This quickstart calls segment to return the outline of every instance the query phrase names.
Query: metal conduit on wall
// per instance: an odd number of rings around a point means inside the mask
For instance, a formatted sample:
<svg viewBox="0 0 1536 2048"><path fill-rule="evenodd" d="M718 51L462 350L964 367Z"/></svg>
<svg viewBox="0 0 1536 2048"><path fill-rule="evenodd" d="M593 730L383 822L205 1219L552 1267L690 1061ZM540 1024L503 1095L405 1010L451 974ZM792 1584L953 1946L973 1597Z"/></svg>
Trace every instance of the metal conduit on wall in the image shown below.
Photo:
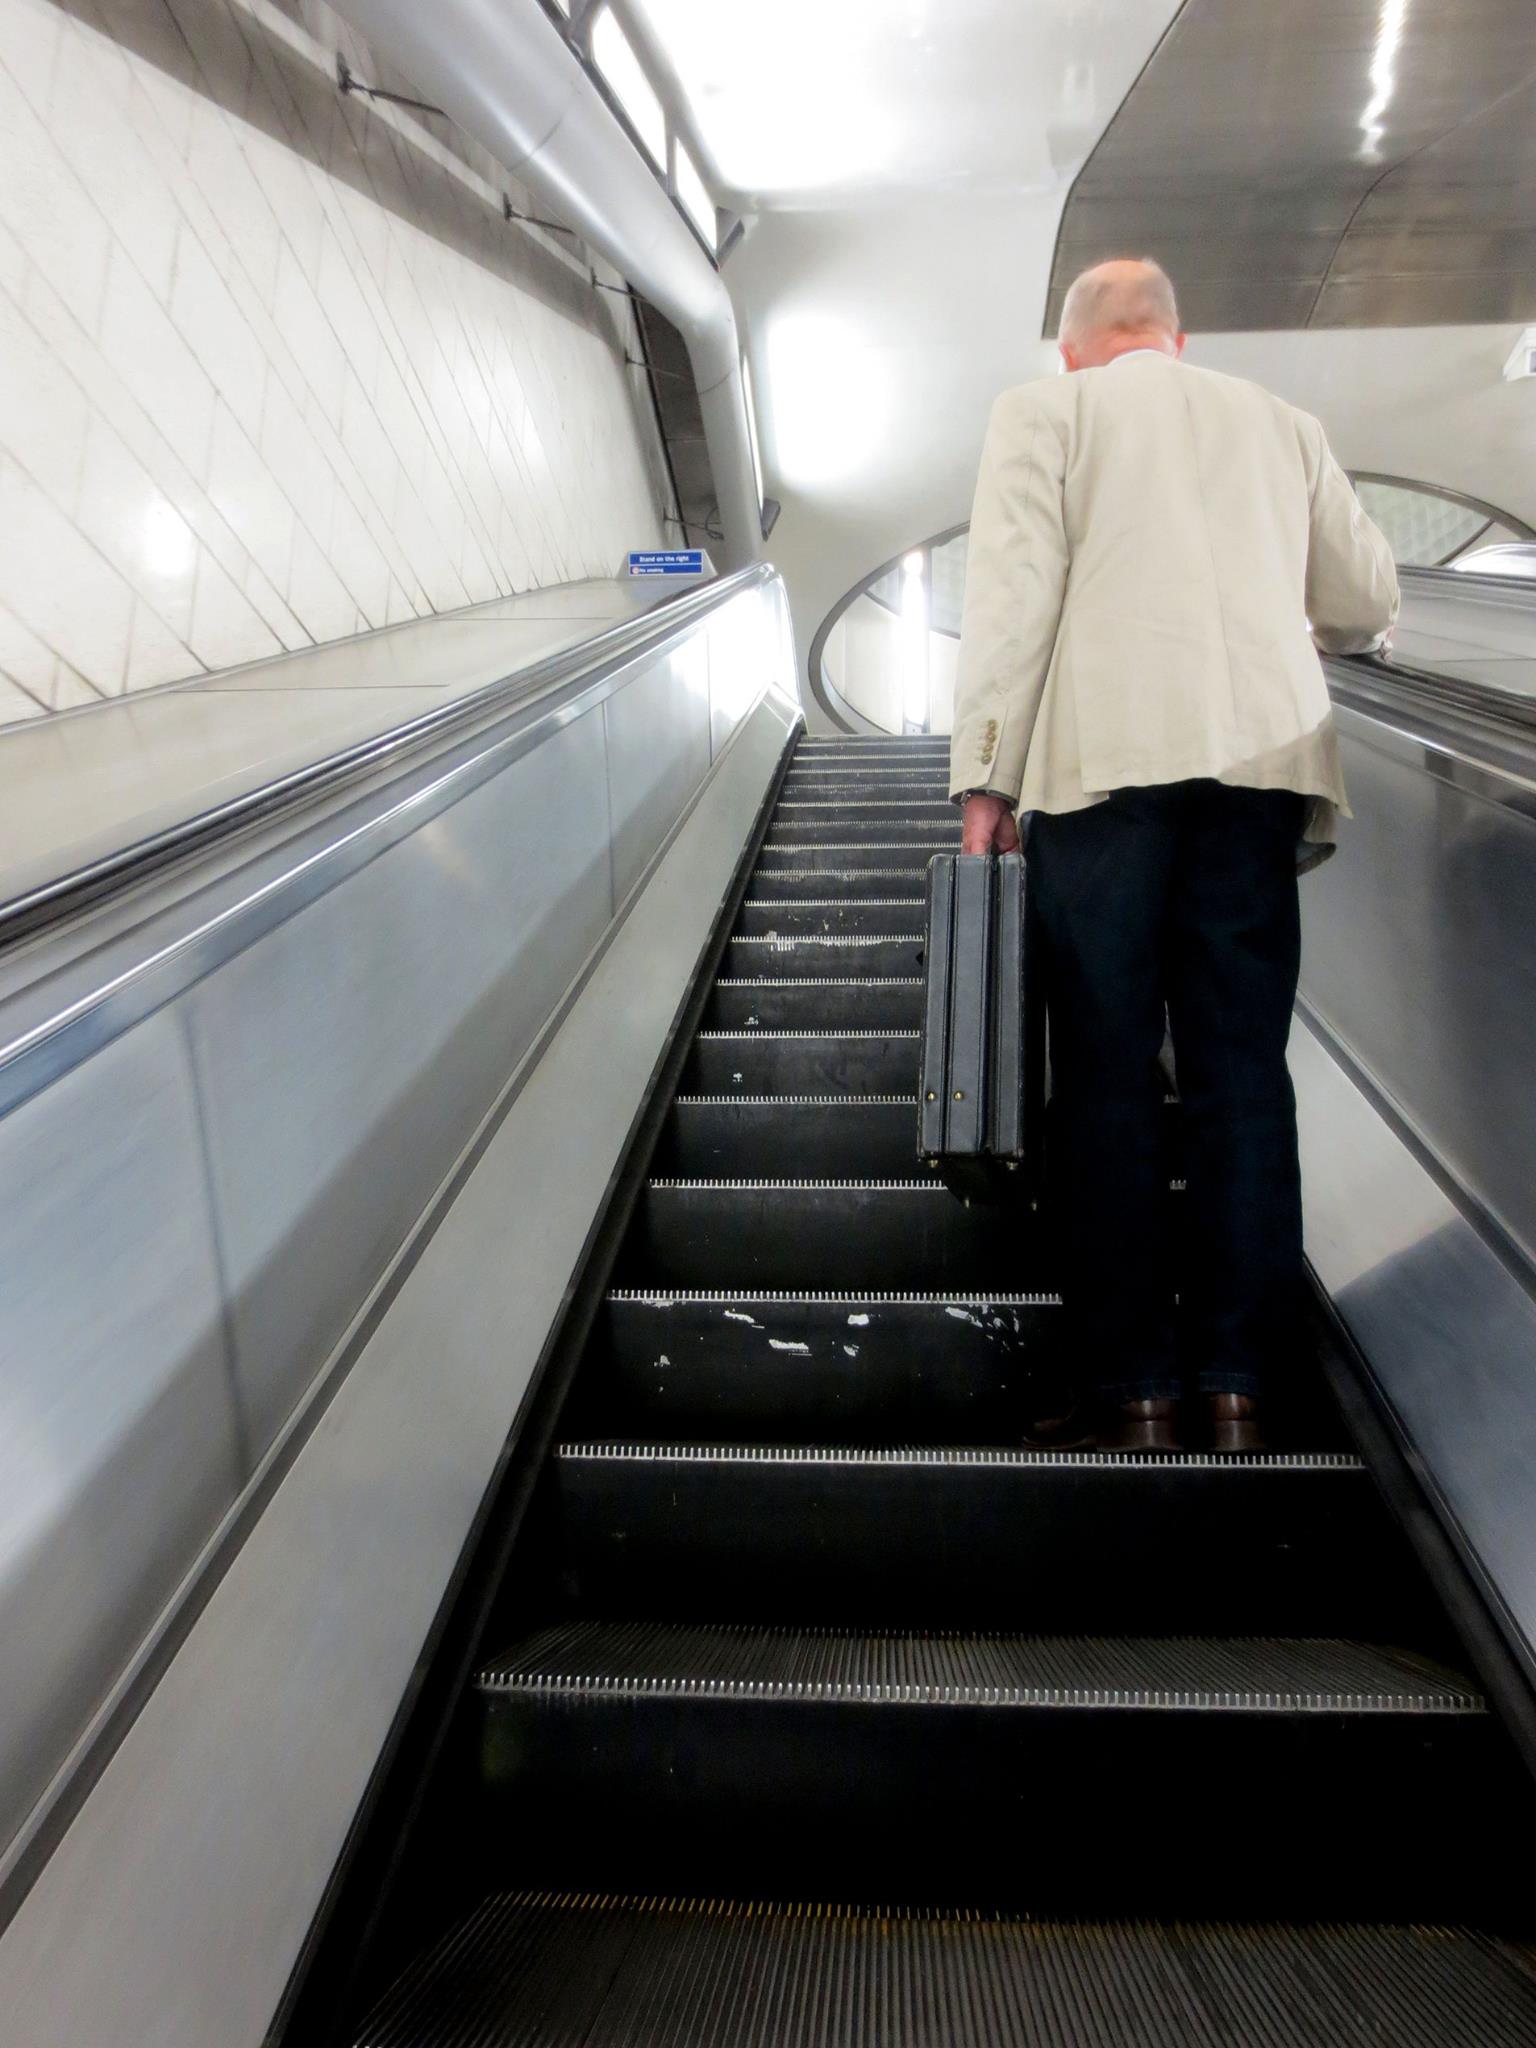
<svg viewBox="0 0 1536 2048"><path fill-rule="evenodd" d="M762 533L734 313L725 287L663 189L657 184L537 0L387 0L344 0L340 11L436 103L621 271L682 332L698 391L724 536L721 567L735 569L761 557Z"/></svg>

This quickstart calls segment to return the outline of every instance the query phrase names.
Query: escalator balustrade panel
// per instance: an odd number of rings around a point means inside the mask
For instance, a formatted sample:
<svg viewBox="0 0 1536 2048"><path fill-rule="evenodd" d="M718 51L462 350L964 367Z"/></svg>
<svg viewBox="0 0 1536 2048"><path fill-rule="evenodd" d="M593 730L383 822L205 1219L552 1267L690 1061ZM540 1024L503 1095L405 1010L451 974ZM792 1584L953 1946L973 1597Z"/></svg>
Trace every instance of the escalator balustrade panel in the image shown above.
<svg viewBox="0 0 1536 2048"><path fill-rule="evenodd" d="M1325 1391L1317 1358L1300 1357L1270 1453L1230 1458L1029 1448L1024 1425L1063 1367L1048 1220L960 1204L915 1158L924 874L930 852L958 843L944 741L798 742L541 1486L539 1563L508 1593L506 1635L482 1666L461 1729L477 1760L467 1819L479 1899L431 1938L356 2036L370 2048L879 2044L1399 2044L1459 2048L1536 2043L1536 1975L1489 1823L1506 1835L1532 1817L1526 1778Z"/></svg>

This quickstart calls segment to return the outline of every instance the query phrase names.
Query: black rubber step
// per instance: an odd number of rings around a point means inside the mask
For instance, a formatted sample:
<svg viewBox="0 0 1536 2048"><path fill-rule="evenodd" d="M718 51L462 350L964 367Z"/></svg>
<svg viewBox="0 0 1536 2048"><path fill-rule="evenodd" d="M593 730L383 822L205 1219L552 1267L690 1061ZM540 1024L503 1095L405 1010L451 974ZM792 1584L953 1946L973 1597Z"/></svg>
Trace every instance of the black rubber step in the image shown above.
<svg viewBox="0 0 1536 2048"><path fill-rule="evenodd" d="M919 773L853 776L826 771L813 771L801 775L789 774L781 790L781 803L795 801L842 804L863 801L891 804L902 802L940 803L951 809L947 777Z"/></svg>
<svg viewBox="0 0 1536 2048"><path fill-rule="evenodd" d="M1046 1630L1377 1633L1413 1640L1423 1614L1396 1533L1359 1461L1346 1453L1273 1453L1238 1460L1198 1453L1158 1456L1001 1448L788 1443L601 1440L563 1444L555 1468L568 1570L587 1611L624 1615ZM791 1407L783 1431L799 1423Z"/></svg>
<svg viewBox="0 0 1536 2048"><path fill-rule="evenodd" d="M836 780L848 782L911 783L925 781L943 786L943 793L947 798L950 775L950 762L930 756L891 760L867 756L856 759L840 759L834 756L797 756L792 761L786 776L786 786L792 780L809 783Z"/></svg>
<svg viewBox="0 0 1536 2048"><path fill-rule="evenodd" d="M796 835L794 843L764 844L753 877L761 877L779 871L801 874L832 874L910 872L922 876L933 852L941 849L912 839L885 837L863 843L833 834L820 839L807 835Z"/></svg>
<svg viewBox="0 0 1536 2048"><path fill-rule="evenodd" d="M828 824L878 824L887 820L906 821L933 821L959 827L959 811L946 797L871 797L848 799L791 796L780 798L773 815L773 829Z"/></svg>
<svg viewBox="0 0 1536 2048"><path fill-rule="evenodd" d="M767 974L753 977L723 976L714 984L705 1018L709 1028L916 1028L921 1024L924 982L920 973L897 976L862 975L863 962L856 955L852 961L831 963L854 970L844 975L799 976Z"/></svg>
<svg viewBox="0 0 1536 2048"><path fill-rule="evenodd" d="M921 979L924 943L920 928L900 933L877 934L804 932L771 937L739 933L730 940L725 967L732 977L759 977L771 975L829 977L890 976ZM908 922L922 926L922 904L907 907Z"/></svg>
<svg viewBox="0 0 1536 2048"><path fill-rule="evenodd" d="M890 1095L718 1095L677 1097L655 1161L657 1171L669 1177L922 1177L929 1171L916 1156L917 1100L914 1093Z"/></svg>
<svg viewBox="0 0 1536 2048"><path fill-rule="evenodd" d="M825 1442L883 1442L921 1430L934 1442L1006 1441L1024 1409L1035 1363L1048 1347L1060 1306L1052 1296L969 1297L878 1294L745 1294L627 1291L609 1295L582 1377L580 1413L591 1427L678 1439L783 1441L787 1434Z"/></svg>
<svg viewBox="0 0 1536 2048"><path fill-rule="evenodd" d="M870 880L870 889L857 896L822 895L791 900L771 886L754 881L753 892L743 901L735 927L738 936L900 936L910 940L915 932L919 950L925 910L923 894L909 885L898 894L882 893Z"/></svg>
<svg viewBox="0 0 1536 2048"><path fill-rule="evenodd" d="M1536 1985L1527 1955L1515 1947L1454 1926L1056 1923L981 1913L867 1909L837 1905L521 1892L491 1896L404 1974L358 2035L359 2048L712 2048L1246 2048L1536 2048Z"/></svg>
<svg viewBox="0 0 1536 2048"><path fill-rule="evenodd" d="M658 1179L648 1183L619 1259L618 1285L854 1289L899 1284L912 1289L1034 1291L1051 1285L1027 1219L1011 1211L967 1209L934 1180L870 1180Z"/></svg>
<svg viewBox="0 0 1536 2048"><path fill-rule="evenodd" d="M1056 1910L1093 1899L1099 1911L1132 1911L1151 1894L1169 1911L1434 1910L1451 1894L1467 1896L1467 1865L1487 1857L1486 1797L1499 1744L1479 1694L1457 1675L1390 1649L1337 1640L1021 1636L683 1625L637 1620L558 1623L516 1644L481 1670L485 1786L506 1816L487 1815L561 1884L585 1867L597 1883L626 1888L642 1866L664 1891L686 1870L709 1887L807 1877L838 1889L876 1882L899 1903L951 1892Z"/></svg>
<svg viewBox="0 0 1536 2048"><path fill-rule="evenodd" d="M878 855L879 865L786 865L803 857L785 854L780 858L762 860L754 871L751 884L753 893L785 900L845 900L901 894L922 896L926 883L927 855L922 855L902 864L892 852L883 849ZM828 857L846 860L843 855Z"/></svg>
<svg viewBox="0 0 1536 2048"><path fill-rule="evenodd" d="M697 1035L685 1068L682 1092L697 1094L799 1095L823 1093L862 1094L913 1093L917 1086L921 1033L909 1029L708 1031ZM915 1172L915 1111L912 1167Z"/></svg>
<svg viewBox="0 0 1536 2048"><path fill-rule="evenodd" d="M945 733L891 733L891 737L840 739L836 737L817 737L808 733L795 744L795 760L926 760L930 757L947 763L950 756L950 740Z"/></svg>
<svg viewBox="0 0 1536 2048"><path fill-rule="evenodd" d="M820 849L829 844L848 851L862 846L896 848L926 847L932 850L946 850L959 844L962 829L957 815L927 819L907 813L868 820L859 816L837 815L833 813L806 819L776 817L764 841L764 857L778 857L781 851L793 847Z"/></svg>

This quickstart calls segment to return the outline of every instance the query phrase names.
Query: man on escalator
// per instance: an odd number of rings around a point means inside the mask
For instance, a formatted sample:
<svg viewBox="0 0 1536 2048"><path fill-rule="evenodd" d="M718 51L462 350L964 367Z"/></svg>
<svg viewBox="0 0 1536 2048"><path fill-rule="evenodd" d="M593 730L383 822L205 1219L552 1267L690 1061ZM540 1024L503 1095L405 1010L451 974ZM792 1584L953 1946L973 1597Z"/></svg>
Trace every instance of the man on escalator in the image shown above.
<svg viewBox="0 0 1536 2048"><path fill-rule="evenodd" d="M1299 968L1298 872L1328 856L1345 799L1319 649L1340 654L1383 648L1396 618L1399 594L1389 545L1363 512L1317 421L1249 382L1185 365L1173 287L1156 263L1116 260L1083 273L1066 294L1058 345L1067 372L1004 392L991 413L974 503L955 703L951 793L964 807L964 851L1012 850L1028 813L1028 879L1044 945L1068 1343L1095 1390L1098 1441L1117 1449L1262 1449L1262 1395L1290 1348L1302 1271L1300 1171L1286 1045ZM1172 1035L1188 1166L1175 1313L1160 1065L1166 1025Z"/></svg>

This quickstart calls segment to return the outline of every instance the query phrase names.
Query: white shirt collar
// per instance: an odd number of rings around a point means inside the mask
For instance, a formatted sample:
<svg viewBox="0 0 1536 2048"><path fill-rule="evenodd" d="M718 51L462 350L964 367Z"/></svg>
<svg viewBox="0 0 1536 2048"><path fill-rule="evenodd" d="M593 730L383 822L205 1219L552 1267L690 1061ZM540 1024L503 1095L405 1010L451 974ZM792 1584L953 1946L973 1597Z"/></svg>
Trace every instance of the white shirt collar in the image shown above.
<svg viewBox="0 0 1536 2048"><path fill-rule="evenodd" d="M1144 347L1125 351L1115 357L1104 367L1113 367L1115 363L1137 356L1146 355L1155 356L1170 361L1177 361L1165 351L1150 347Z"/></svg>

